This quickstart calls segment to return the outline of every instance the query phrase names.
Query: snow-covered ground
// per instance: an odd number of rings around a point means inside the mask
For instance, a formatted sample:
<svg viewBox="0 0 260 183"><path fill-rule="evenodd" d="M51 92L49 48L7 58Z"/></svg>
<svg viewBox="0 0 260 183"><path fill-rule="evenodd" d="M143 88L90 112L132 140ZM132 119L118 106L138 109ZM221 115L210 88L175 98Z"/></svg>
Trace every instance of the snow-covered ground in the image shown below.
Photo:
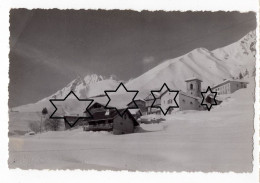
<svg viewBox="0 0 260 183"><path fill-rule="evenodd" d="M247 89L242 89L227 97L221 105L213 107L212 111L181 111L165 117L166 120L158 124L141 124L142 130L136 133L124 135L113 135L108 132L85 132L81 129L77 129L69 131L48 132L31 136L11 136L9 143L9 152L10 150L9 164L10 168L35 169L88 169L105 170L156 171L201 171L206 172L213 171L224 172L228 171L241 172L247 172L252 171L252 155L253 145L252 141L254 130L253 126L254 112L254 83L251 78L250 84Z"/></svg>

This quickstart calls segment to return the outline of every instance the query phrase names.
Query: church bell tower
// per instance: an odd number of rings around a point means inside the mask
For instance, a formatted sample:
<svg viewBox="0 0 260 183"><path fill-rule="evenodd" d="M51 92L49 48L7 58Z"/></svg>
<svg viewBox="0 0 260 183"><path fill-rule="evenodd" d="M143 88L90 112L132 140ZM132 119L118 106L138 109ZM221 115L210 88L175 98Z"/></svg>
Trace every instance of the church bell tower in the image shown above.
<svg viewBox="0 0 260 183"><path fill-rule="evenodd" d="M200 79L196 78L192 78L185 80L186 83L187 93L193 96L197 97L201 97L201 83L202 81Z"/></svg>

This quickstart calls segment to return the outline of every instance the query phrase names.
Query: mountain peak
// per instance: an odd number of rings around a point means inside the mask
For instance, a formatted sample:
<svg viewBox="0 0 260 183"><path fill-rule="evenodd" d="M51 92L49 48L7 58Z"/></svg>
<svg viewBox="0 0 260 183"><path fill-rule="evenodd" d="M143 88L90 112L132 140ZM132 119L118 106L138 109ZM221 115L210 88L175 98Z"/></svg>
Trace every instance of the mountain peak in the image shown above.
<svg viewBox="0 0 260 183"><path fill-rule="evenodd" d="M90 74L92 75L86 75L83 80L85 83L85 85L98 82L104 80L104 77L100 75L94 74Z"/></svg>
<svg viewBox="0 0 260 183"><path fill-rule="evenodd" d="M255 31L251 31L241 39L240 40L240 45L243 50L243 53L247 55L252 54L255 58L256 50L256 33Z"/></svg>
<svg viewBox="0 0 260 183"><path fill-rule="evenodd" d="M254 73L255 67L255 50L256 38L255 31L251 31L238 41L227 46L211 51L205 48L197 48L182 56L165 61L138 77L127 82L125 86L129 89L133 89L141 91L149 91L152 89L161 87L163 83L167 83L171 89L179 89L185 91L186 89L186 85L185 80L190 77L194 76L199 77L203 80L202 87L212 86L226 79L235 78L241 74L250 76ZM79 98L84 98L96 96L103 94L105 90L111 90L117 88L119 81L115 76L106 77L95 74L91 74L84 77L79 76L65 87L54 94L34 104L24 106L24 110L28 111L33 110L40 110L49 105L49 99L53 98L62 99L71 91L74 91ZM21 110L22 108L17 109Z"/></svg>

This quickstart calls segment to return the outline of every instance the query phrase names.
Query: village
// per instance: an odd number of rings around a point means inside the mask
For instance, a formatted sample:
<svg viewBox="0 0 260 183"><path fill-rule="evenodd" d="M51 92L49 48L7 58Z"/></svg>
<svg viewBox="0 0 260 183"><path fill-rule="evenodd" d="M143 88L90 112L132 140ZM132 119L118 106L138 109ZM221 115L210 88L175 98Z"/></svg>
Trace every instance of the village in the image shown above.
<svg viewBox="0 0 260 183"><path fill-rule="evenodd" d="M7 15L9 19L6 59L8 63L7 81L8 89L5 93L8 100L3 103L9 116L3 122L7 124L3 132L6 152L3 157L8 174L13 175L12 169L24 173L29 170L46 170L50 173L60 170L70 178L70 173L77 175L78 171L87 176L82 181L97 180L105 171L111 174L106 181L117 181L133 180L129 177L114 176L115 172L131 174L141 181L149 179L138 176L141 172L151 174L158 179L153 181L163 182L164 178L159 174L167 174L167 181L176 181L172 175L182 175L193 180L188 174L199 176L203 174L223 174L228 183L227 173L237 174L251 178L257 167L257 126L258 85L257 44L257 11L202 11L174 10L169 3L167 11L160 8L151 10L114 7L103 9L93 4L93 8L82 8L60 9L56 6L51 9L32 8L9 8ZM11 176L12 180L23 182L22 176ZM33 181L44 181L38 173L43 171L36 171L38 176Z"/></svg>
<svg viewBox="0 0 260 183"><path fill-rule="evenodd" d="M201 94L202 90L201 86L202 80L195 77L184 80L186 83L186 92L180 90L176 100L178 104L179 108L168 108L174 104L174 96L169 91L165 90L158 92L156 92L154 96L150 93L145 98L138 98L124 106L121 105L118 110L110 108L105 107L107 103L106 96L91 97L95 100L88 109L92 115L91 119L88 112L84 111L82 113L66 115L64 111L59 114L64 114L64 129L67 130L82 127L84 131L110 131L114 134L126 134L135 132L135 128L139 126L140 123L158 123L164 120L160 107L164 109L169 109L167 115L175 114L174 112L190 110L200 111L207 110L205 106L201 105L202 101L202 96ZM212 87L212 91L217 92L218 97L220 95L230 94L242 88L246 88L248 83L245 81L236 79L238 80L226 80ZM206 103L214 103L212 96L208 95L205 100ZM123 116L119 115L117 111L125 111ZM216 103L219 104L222 102L217 96ZM136 103L139 108L134 108ZM76 121L72 128L71 124ZM154 116L151 118L148 116Z"/></svg>
<svg viewBox="0 0 260 183"><path fill-rule="evenodd" d="M80 166L82 169L113 170L164 171L184 171L206 171L211 170L214 164L214 171L222 172L232 168L235 172L252 170L251 157L252 142L251 136L253 125L249 119L253 114L254 78L245 78L245 80L226 80L212 87L212 90L218 92L216 99L218 105L213 106L210 111L200 104L201 99L199 92L203 81L196 78L186 79L187 91L181 91L176 99L180 108L175 108L165 115L161 113L159 108L151 108L151 96L148 91L146 95L142 95L143 99L137 98L135 102L140 107L136 109L128 109L121 118L115 109L106 109L107 98L103 96L94 97L94 101L88 109L92 112L93 118L79 119L73 127L63 120L59 120L61 124L58 128L46 129L43 124L41 131L31 132L19 135L10 135L10 141L16 144L23 140L24 147L12 145L9 150L11 154L9 160L10 167L17 167L24 168L33 167L41 169L51 166L57 168L71 168ZM162 91L157 97L157 106L166 104L170 106L171 97ZM89 113L81 112L66 116L68 121L72 122L79 116L85 116ZM32 117L32 113L23 113L24 117ZM22 112L14 112L11 114L21 116ZM43 118L41 122L49 121ZM216 160L210 157L217 157L221 154ZM67 102L75 106L72 101ZM35 116L34 123L39 116ZM134 103L129 103L130 108ZM121 113L123 108L118 108ZM184 164L179 166L179 162ZM190 161L193 163L184 163Z"/></svg>

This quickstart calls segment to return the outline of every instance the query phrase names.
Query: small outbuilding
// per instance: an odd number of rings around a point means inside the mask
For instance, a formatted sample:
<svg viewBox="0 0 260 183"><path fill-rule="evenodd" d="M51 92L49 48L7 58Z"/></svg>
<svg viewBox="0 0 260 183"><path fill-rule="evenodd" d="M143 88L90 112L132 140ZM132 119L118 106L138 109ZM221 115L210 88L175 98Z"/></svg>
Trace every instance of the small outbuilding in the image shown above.
<svg viewBox="0 0 260 183"><path fill-rule="evenodd" d="M113 121L113 134L119 135L120 134L124 134L133 133L136 126L139 126L139 123L137 121L130 112L129 109L128 111L127 109L123 115L124 116L116 115Z"/></svg>
<svg viewBox="0 0 260 183"><path fill-rule="evenodd" d="M161 97L160 99L161 94L158 92L154 92L154 96L151 93L149 94L144 98L146 110L147 111L146 114L160 114L160 109L158 108L154 108L155 106L160 107L161 105ZM152 103L154 107L152 109ZM155 95L156 99L156 101L154 98ZM155 100L155 102L153 101Z"/></svg>

